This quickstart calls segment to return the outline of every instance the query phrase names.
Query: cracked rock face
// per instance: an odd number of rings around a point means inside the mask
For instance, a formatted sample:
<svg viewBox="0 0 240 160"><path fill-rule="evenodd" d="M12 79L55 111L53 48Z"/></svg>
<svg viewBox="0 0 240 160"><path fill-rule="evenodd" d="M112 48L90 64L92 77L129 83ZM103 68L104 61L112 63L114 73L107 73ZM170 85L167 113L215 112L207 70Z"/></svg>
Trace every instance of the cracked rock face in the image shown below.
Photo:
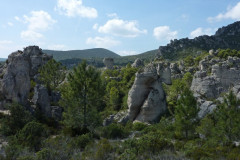
<svg viewBox="0 0 240 160"><path fill-rule="evenodd" d="M191 90L195 93L197 93L204 96L204 97L211 98L215 98L219 97L222 92L226 92L232 87L240 83L240 67L239 65L240 59L235 57L229 57L228 60L223 60L218 62L218 64L214 64L214 65L207 63L212 63L207 61L206 60L206 64L210 67L211 71L211 75L207 75L206 69L200 66L201 70L196 72L193 79L191 87Z"/></svg>
<svg viewBox="0 0 240 160"><path fill-rule="evenodd" d="M30 79L34 77L33 76L37 74L39 68L52 58L52 57L45 54L42 51L38 46L30 46L25 48L23 52L21 51L16 51L9 55L6 64L2 70L2 79L0 78L1 85L0 91L4 96L5 99L19 103L26 106L30 89Z"/></svg>
<svg viewBox="0 0 240 160"><path fill-rule="evenodd" d="M159 64L156 68L153 64L151 64L144 68L143 72L139 73L141 72L136 73L136 77L133 85L128 95L128 112L127 119L131 121L137 121L147 123L151 123L159 121L161 115L163 115L167 110L165 93L162 87L162 82L169 84L171 79L171 73L168 64L166 69L164 69L160 67L162 64ZM126 120L126 118L122 120ZM162 75L163 77L160 76Z"/></svg>

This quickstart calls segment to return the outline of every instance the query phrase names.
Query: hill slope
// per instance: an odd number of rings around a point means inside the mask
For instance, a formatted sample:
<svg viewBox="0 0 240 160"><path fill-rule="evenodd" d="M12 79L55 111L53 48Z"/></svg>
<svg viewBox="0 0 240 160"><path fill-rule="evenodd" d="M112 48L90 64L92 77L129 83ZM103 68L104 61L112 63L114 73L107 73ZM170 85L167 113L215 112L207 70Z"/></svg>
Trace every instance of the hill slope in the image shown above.
<svg viewBox="0 0 240 160"><path fill-rule="evenodd" d="M6 61L6 58L0 58L0 62L2 62Z"/></svg>
<svg viewBox="0 0 240 160"><path fill-rule="evenodd" d="M101 48L95 48L93 49L79 50L61 51L47 50L43 50L44 53L51 55L53 55L54 59L59 60L57 61L63 60L77 58L83 59L94 58L100 58L109 57L113 58L116 57L120 57L119 55L109 50Z"/></svg>
<svg viewBox="0 0 240 160"><path fill-rule="evenodd" d="M197 37L193 39L184 38L182 39L176 40L176 39L171 41L170 43L165 46L160 46L159 49L159 54L163 56L165 59L176 60L180 59L189 55L196 55L196 54L201 52L202 51L207 51L211 49L219 49L217 48L226 49L228 48L233 49L240 50L240 21L234 23L224 27L220 28L216 31L215 35L209 36L206 35Z"/></svg>

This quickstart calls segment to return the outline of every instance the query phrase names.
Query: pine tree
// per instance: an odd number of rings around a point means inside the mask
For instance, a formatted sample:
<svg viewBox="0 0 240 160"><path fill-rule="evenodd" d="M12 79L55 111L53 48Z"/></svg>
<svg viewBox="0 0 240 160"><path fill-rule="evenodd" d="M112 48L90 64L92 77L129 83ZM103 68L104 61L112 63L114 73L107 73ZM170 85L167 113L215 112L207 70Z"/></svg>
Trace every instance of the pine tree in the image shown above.
<svg viewBox="0 0 240 160"><path fill-rule="evenodd" d="M91 66L87 66L86 61L85 61L73 69L72 73L69 74L68 78L68 82L62 89L62 100L61 104L65 107L64 119L64 123L67 128L76 129L83 129L95 126L98 120L97 108L101 103L103 95L100 74L96 69Z"/></svg>
<svg viewBox="0 0 240 160"><path fill-rule="evenodd" d="M57 63L54 59L50 59L43 67L41 67L39 71L40 75L40 80L42 81L49 91L52 90L56 90L59 85L64 81L65 77L65 67L60 64L62 63L58 62Z"/></svg>
<svg viewBox="0 0 240 160"><path fill-rule="evenodd" d="M189 88L185 88L180 96L180 97L177 102L177 105L175 109L175 121L176 133L177 131L178 135L183 136L183 137L188 139L195 131L195 127L198 121L197 116L199 110L197 107L197 103L192 93Z"/></svg>

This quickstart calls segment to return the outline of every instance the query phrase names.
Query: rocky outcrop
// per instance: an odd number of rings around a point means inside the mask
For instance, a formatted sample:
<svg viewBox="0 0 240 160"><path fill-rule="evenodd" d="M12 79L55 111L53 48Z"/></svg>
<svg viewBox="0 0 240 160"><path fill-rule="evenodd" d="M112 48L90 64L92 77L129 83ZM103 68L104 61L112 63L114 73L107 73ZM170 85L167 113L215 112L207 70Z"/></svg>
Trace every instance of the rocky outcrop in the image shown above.
<svg viewBox="0 0 240 160"><path fill-rule="evenodd" d="M171 40L171 42L166 46L160 46L159 49L159 55L161 55L166 59L170 59L174 60L178 59L180 54L184 53L185 56L187 52L192 54L193 52L197 54L202 53L199 51L203 50L218 49L218 48L225 49L229 48L232 49L240 50L240 39L235 37L240 37L240 21L239 21L222 28L221 28L216 31L215 35L211 36L207 36L207 35L197 37L193 39L184 38L179 40Z"/></svg>
<svg viewBox="0 0 240 160"><path fill-rule="evenodd" d="M49 118L52 118L58 121L61 120L63 110L61 107L57 106L51 106L51 103L49 102L56 103L60 100L60 96L59 93L52 92L50 97L47 88L42 85L39 85L39 84L34 87L34 95L32 101L34 105L31 107L36 108L43 114L43 115Z"/></svg>
<svg viewBox="0 0 240 160"><path fill-rule="evenodd" d="M3 99L14 102L17 102L21 104L26 105L28 102L28 97L30 89L30 81L37 73L39 68L52 58L52 57L45 54L42 51L38 46L29 46L24 49L22 53L22 51L16 51L9 55L5 65L1 70L0 85L0 92L4 96Z"/></svg>
<svg viewBox="0 0 240 160"><path fill-rule="evenodd" d="M46 88L42 85L36 85L34 89L34 95L32 101L34 104L45 116L50 117L51 115L50 99L49 97L47 88Z"/></svg>
<svg viewBox="0 0 240 160"><path fill-rule="evenodd" d="M132 67L138 68L139 67L143 67L144 65L144 63L141 59L137 58L132 65Z"/></svg>
<svg viewBox="0 0 240 160"><path fill-rule="evenodd" d="M159 120L160 116L164 114L167 110L165 93L162 87L162 82L166 83L167 84L171 84L171 72L168 63L161 63L157 64L151 64L147 66L141 71L136 73L136 77L133 85L128 94L128 112L127 116L120 120L122 121L126 121L126 119L132 121L136 121L150 123L156 122Z"/></svg>
<svg viewBox="0 0 240 160"><path fill-rule="evenodd" d="M236 57L228 57L228 60L222 60L218 59L212 60L205 60L207 59L202 60L199 67L201 71L197 71L194 76L191 87L192 91L201 95L207 98L217 98L222 92L226 92L232 87L240 83L240 67L239 62L240 64L240 59ZM207 67L203 67L203 63L204 61L204 65Z"/></svg>
<svg viewBox="0 0 240 160"><path fill-rule="evenodd" d="M106 69L113 69L114 63L114 62L113 58L105 58L104 57L103 62L106 67Z"/></svg>

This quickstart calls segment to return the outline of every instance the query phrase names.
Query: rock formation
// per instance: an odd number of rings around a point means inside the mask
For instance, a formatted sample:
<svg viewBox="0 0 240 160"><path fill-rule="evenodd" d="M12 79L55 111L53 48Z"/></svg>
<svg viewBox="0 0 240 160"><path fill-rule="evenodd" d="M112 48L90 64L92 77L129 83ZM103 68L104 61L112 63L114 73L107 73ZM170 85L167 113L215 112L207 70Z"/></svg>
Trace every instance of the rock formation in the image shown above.
<svg viewBox="0 0 240 160"><path fill-rule="evenodd" d="M144 66L144 63L141 59L137 58L132 65L132 67L135 67L136 68Z"/></svg>
<svg viewBox="0 0 240 160"><path fill-rule="evenodd" d="M172 59L176 60L182 52L194 52L198 55L202 49L203 50L218 49L218 48L225 49L229 48L232 49L240 50L240 39L235 37L240 37L240 21L239 21L222 28L221 28L216 31L215 35L209 36L206 35L197 37L193 39L184 38L179 40L171 40L171 41L168 45L159 47L159 54L163 56L166 59Z"/></svg>
<svg viewBox="0 0 240 160"><path fill-rule="evenodd" d="M162 82L166 83L167 84L171 84L171 73L168 62L167 64L163 63L158 63L160 64L151 64L145 67L142 72L140 72L136 73L136 77L133 85L129 92L128 97L128 112L127 116L122 119L121 121L125 122L126 120L143 122L147 123L151 123L156 122L160 119L160 116L164 114L167 110L165 93L162 86Z"/></svg>
<svg viewBox="0 0 240 160"><path fill-rule="evenodd" d="M61 118L62 108L57 106L51 106L50 102L56 102L60 100L60 95L56 93L49 94L47 89L37 80L39 68L48 62L53 57L43 53L41 49L37 46L30 46L21 51L16 51L9 55L5 65L0 67L0 108L4 109L7 103L16 102L24 106L31 111L37 108L42 112L45 116L54 118L58 120ZM34 95L32 100L30 99L29 94L31 87L31 80L38 82L34 89Z"/></svg>
<svg viewBox="0 0 240 160"><path fill-rule="evenodd" d="M30 89L30 80L37 74L39 67L40 67L45 64L48 60L52 58L52 57L45 54L44 54L38 46L31 46L26 48L25 48L23 52L22 51L18 51L14 52L8 56L8 59L3 69L2 70L2 80L0 80L1 84L1 89L0 89L6 100L17 102L21 104L26 105L28 100L28 96Z"/></svg>
<svg viewBox="0 0 240 160"><path fill-rule="evenodd" d="M113 58L105 58L104 57L103 62L106 67L106 69L113 69L114 63L114 62Z"/></svg>

